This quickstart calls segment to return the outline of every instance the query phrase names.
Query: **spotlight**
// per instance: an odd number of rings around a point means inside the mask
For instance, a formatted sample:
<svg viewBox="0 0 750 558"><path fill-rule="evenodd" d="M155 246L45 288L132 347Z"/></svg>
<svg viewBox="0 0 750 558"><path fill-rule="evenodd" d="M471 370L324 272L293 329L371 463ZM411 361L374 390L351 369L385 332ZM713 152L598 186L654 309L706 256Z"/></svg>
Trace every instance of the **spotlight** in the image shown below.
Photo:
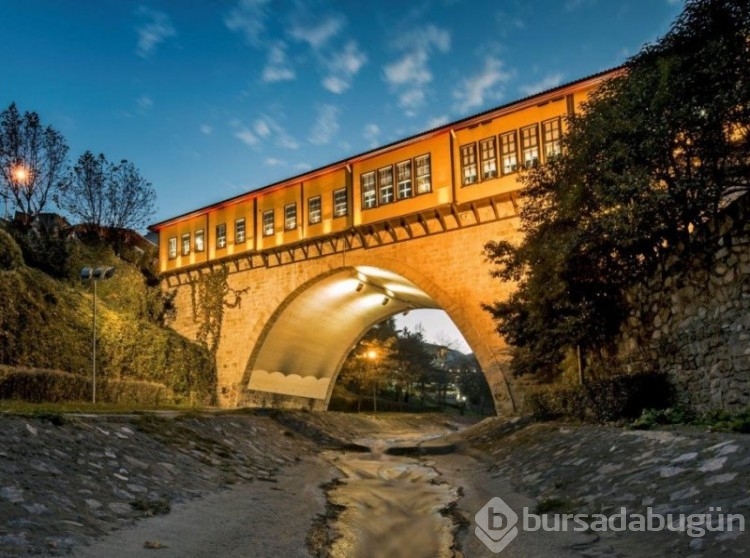
<svg viewBox="0 0 750 558"><path fill-rule="evenodd" d="M356 292L361 292L364 287L364 283L361 281L359 281L356 287Z"/></svg>
<svg viewBox="0 0 750 558"><path fill-rule="evenodd" d="M390 299L387 295L383 300L381 304L384 306L388 304L390 300Z"/></svg>

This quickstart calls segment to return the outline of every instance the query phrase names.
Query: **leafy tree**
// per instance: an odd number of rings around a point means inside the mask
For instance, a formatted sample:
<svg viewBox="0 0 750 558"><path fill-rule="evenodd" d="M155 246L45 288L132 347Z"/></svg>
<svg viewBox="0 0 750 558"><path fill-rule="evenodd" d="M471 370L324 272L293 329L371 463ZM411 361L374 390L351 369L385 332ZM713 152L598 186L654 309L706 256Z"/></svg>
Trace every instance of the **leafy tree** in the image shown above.
<svg viewBox="0 0 750 558"><path fill-rule="evenodd" d="M97 229L102 227L119 228L137 228L143 226L154 213L155 192L150 182L144 179L137 168L127 160L123 160L118 164L110 163L102 153L97 156L87 150L78 160L70 175L70 179L55 198L60 207L87 224Z"/></svg>
<svg viewBox="0 0 750 558"><path fill-rule="evenodd" d="M67 143L61 134L50 126L44 126L36 112L21 113L13 102L9 107L0 114L0 185L5 196L12 201L16 209L32 219L44 211L56 191L65 185L67 169L66 162L68 151Z"/></svg>
<svg viewBox="0 0 750 558"><path fill-rule="evenodd" d="M523 175L525 201L520 215L525 238L518 247L502 241L487 243L484 254L496 266L491 273L502 281L518 281L517 291L507 300L486 305L506 339L514 348L513 372L555 375L566 353L578 346L589 360L606 353L623 320L626 306L623 292L649 275L672 247L679 245L692 249L694 228L711 220L730 199L747 192L750 169L750 6L746 0L688 0L683 12L664 37L628 61L622 74L606 82L587 102L581 115L570 117L562 155Z"/></svg>

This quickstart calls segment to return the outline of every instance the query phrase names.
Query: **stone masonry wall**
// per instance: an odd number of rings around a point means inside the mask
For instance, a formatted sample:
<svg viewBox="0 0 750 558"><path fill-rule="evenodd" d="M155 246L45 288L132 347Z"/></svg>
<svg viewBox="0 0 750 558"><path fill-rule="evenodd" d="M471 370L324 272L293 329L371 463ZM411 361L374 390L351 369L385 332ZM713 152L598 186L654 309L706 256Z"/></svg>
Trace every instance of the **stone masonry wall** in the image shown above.
<svg viewBox="0 0 750 558"><path fill-rule="evenodd" d="M660 370L669 373L677 389L680 400L700 411L713 409L738 410L750 406L750 196L746 195L727 207L717 222L710 224L696 235L698 241L709 247L705 254L690 254L683 249L668 257L663 266L648 283L633 290L627 297L631 311L621 335L619 346L619 356L627 371Z"/></svg>

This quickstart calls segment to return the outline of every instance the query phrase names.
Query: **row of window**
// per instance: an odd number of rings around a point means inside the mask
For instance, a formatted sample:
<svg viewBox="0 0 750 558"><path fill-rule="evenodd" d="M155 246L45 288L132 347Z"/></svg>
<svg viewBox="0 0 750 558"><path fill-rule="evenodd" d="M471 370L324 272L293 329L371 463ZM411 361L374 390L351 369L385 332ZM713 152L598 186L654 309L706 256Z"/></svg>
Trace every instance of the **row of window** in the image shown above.
<svg viewBox="0 0 750 558"><path fill-rule="evenodd" d="M498 156L500 161L500 170L503 176L519 171L519 135L520 137L520 154L523 168L531 168L540 162L539 124L535 124L522 128L518 131L514 130L495 136L483 139L477 142L460 146L462 177L462 185L468 185L498 177ZM542 137L542 146L545 160L560 153L561 147L561 118L555 118L541 123Z"/></svg>
<svg viewBox="0 0 750 558"><path fill-rule="evenodd" d="M360 179L363 209L373 208L417 195L431 192L431 172L430 155L426 154L414 158L381 168L377 170L361 174Z"/></svg>
<svg viewBox="0 0 750 558"><path fill-rule="evenodd" d="M204 229L195 230L192 247L191 245L191 233L184 233L181 238L181 255L186 256L191 253L191 247L197 252L203 252L205 248L205 236ZM333 217L341 217L348 215L348 195L346 187L333 192ZM321 195L308 198L308 224L316 224L322 222L322 208ZM284 230L289 231L297 228L297 203L292 203L284 206ZM272 236L275 232L275 213L272 208L263 212L262 217L262 230L263 236ZM245 218L240 218L235 221L235 244L243 244L246 240L246 223ZM226 248L227 242L226 223L216 224L216 248ZM178 254L178 237L171 237L168 241L168 257L173 260Z"/></svg>

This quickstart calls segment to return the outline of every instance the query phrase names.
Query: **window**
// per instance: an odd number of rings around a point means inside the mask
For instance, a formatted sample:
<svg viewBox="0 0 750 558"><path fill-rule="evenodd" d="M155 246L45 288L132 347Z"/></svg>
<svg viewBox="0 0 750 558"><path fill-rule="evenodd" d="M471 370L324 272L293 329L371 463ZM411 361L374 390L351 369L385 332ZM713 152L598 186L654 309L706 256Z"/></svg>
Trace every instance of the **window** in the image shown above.
<svg viewBox="0 0 750 558"><path fill-rule="evenodd" d="M462 184L465 185L476 183L477 181L476 147L475 143L461 147Z"/></svg>
<svg viewBox="0 0 750 558"><path fill-rule="evenodd" d="M521 138L523 162L525 168L530 168L536 165L539 161L539 156L538 133L537 126L535 125L521 129Z"/></svg>
<svg viewBox="0 0 750 558"><path fill-rule="evenodd" d="M517 148L516 134L515 131L504 134L500 136L502 163L502 173L505 175L518 171Z"/></svg>
<svg viewBox="0 0 750 558"><path fill-rule="evenodd" d="M379 200L380 204L386 204L394 201L393 168L391 167L387 167L378 170Z"/></svg>
<svg viewBox="0 0 750 558"><path fill-rule="evenodd" d="M310 224L315 224L320 223L322 219L321 196L316 196L308 199L308 220Z"/></svg>
<svg viewBox="0 0 750 558"><path fill-rule="evenodd" d="M203 252L205 248L204 247L204 230L202 229L196 231L194 240L195 248L195 252Z"/></svg>
<svg viewBox="0 0 750 558"><path fill-rule="evenodd" d="M262 216L263 228L263 236L269 236L273 235L275 231L274 218L274 209L264 211Z"/></svg>
<svg viewBox="0 0 750 558"><path fill-rule="evenodd" d="M417 194L427 193L431 191L431 179L430 154L415 158L417 189Z"/></svg>
<svg viewBox="0 0 750 558"><path fill-rule="evenodd" d="M482 180L498 177L497 166L496 141L494 137L480 141L480 150L482 175Z"/></svg>
<svg viewBox="0 0 750 558"><path fill-rule="evenodd" d="M543 135L543 143L545 160L560 154L561 152L561 145L560 140L561 134L560 119L556 118L542 123Z"/></svg>
<svg viewBox="0 0 750 558"><path fill-rule="evenodd" d="M396 164L397 182L397 190L398 199L404 199L412 196L412 168L411 161L407 161Z"/></svg>
<svg viewBox="0 0 750 558"><path fill-rule="evenodd" d="M175 237L170 237L168 241L168 255L169 259L173 259L177 257L177 238Z"/></svg>
<svg viewBox="0 0 750 558"><path fill-rule="evenodd" d="M182 248L181 252L183 256L189 255L191 250L191 237L190 233L182 234L181 240Z"/></svg>
<svg viewBox="0 0 750 558"><path fill-rule="evenodd" d="M216 248L222 248L226 247L226 224L220 224L216 226Z"/></svg>
<svg viewBox="0 0 750 558"><path fill-rule="evenodd" d="M370 172L361 175L361 186L363 202L363 207L366 209L377 207L377 196L375 180L375 172Z"/></svg>
<svg viewBox="0 0 750 558"><path fill-rule="evenodd" d="M284 212L284 226L285 230L291 230L296 229L297 225L297 207L296 203L285 205Z"/></svg>
<svg viewBox="0 0 750 558"><path fill-rule="evenodd" d="M346 188L342 188L333 192L334 213L334 217L338 217L347 215L348 211L348 197Z"/></svg>
<svg viewBox="0 0 750 558"><path fill-rule="evenodd" d="M235 225L235 244L245 243L246 239L246 234L245 219L241 218L236 220Z"/></svg>

